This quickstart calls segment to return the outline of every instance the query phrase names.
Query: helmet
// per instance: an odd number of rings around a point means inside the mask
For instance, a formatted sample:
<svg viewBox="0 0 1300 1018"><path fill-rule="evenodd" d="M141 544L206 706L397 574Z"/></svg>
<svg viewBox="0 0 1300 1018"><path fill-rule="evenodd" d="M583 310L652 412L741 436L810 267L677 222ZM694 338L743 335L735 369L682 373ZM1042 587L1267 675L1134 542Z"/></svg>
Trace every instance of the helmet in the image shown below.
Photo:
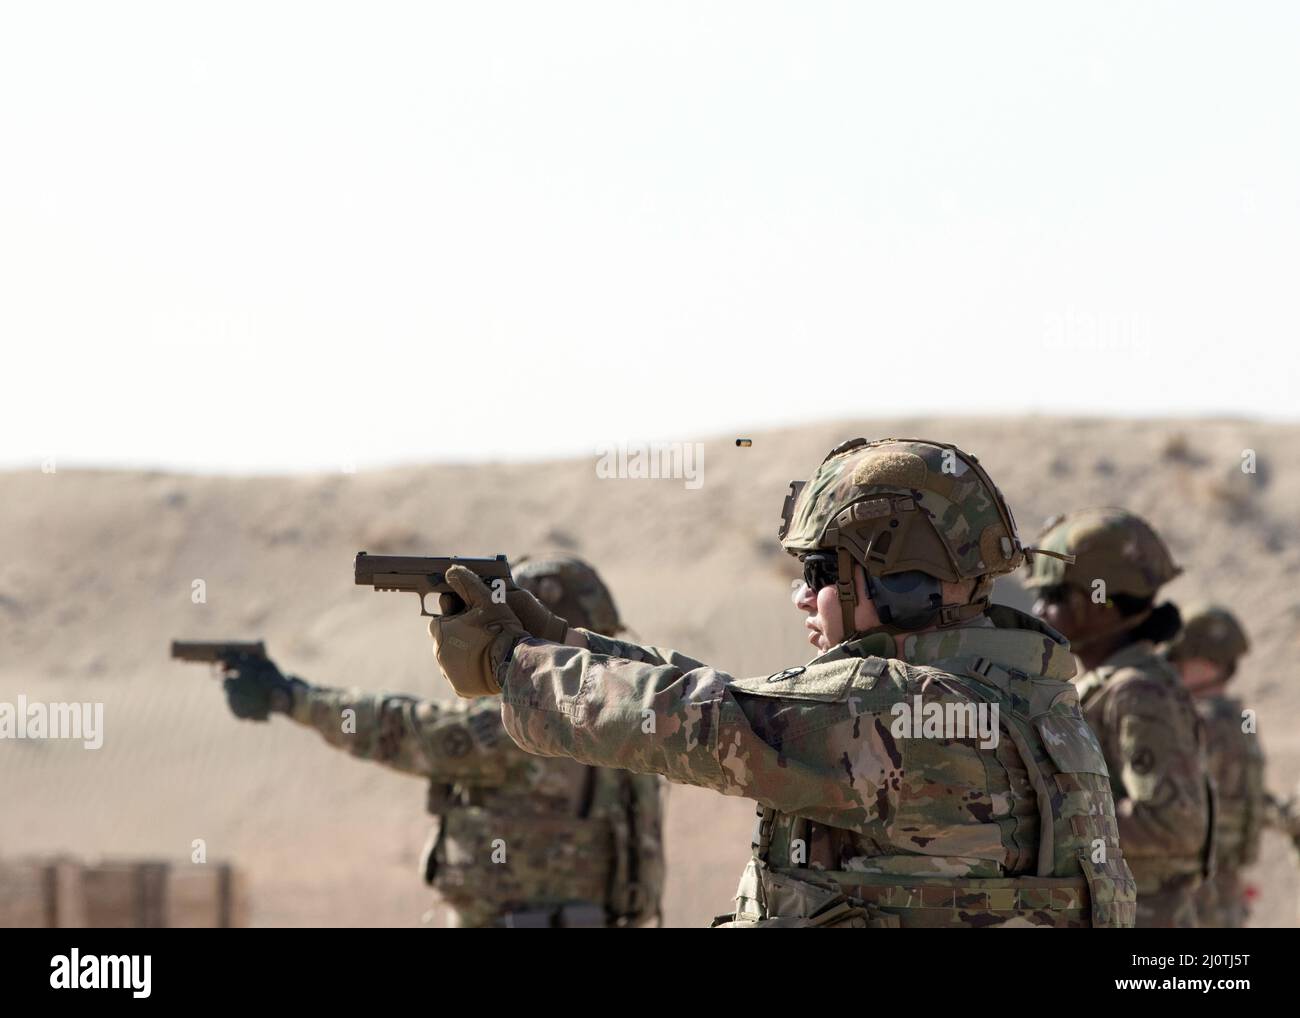
<svg viewBox="0 0 1300 1018"><path fill-rule="evenodd" d="M1203 658L1225 667L1229 676L1235 671L1236 660L1248 652L1249 644L1246 634L1237 619L1226 609L1215 606L1202 606L1191 609L1185 616L1183 630L1166 646L1167 657L1172 660Z"/></svg>
<svg viewBox="0 0 1300 1018"><path fill-rule="evenodd" d="M813 552L834 553L838 558L837 583L847 637L854 632L853 613L856 600L852 563L861 564L867 574L869 592L886 629L919 629L934 624L945 626L964 622L985 610L994 579L1019 567L1026 557L1010 509L976 458L949 444L916 439L886 439L870 442L860 438L843 443L831 451L808 482L791 482L779 534L783 547L798 558ZM977 581L970 605L942 605L941 582Z"/></svg>
<svg viewBox="0 0 1300 1018"><path fill-rule="evenodd" d="M570 555L556 554L532 559L526 555L515 564L512 575L518 586L534 594L544 605L571 625L612 637L623 630L615 605L608 590L594 569L582 560Z"/></svg>
<svg viewBox="0 0 1300 1018"><path fill-rule="evenodd" d="M1034 555L1026 585L1032 588L1066 585L1088 590L1095 579L1105 580L1107 597L1118 594L1145 600L1153 598L1159 588L1181 574L1164 542L1143 518L1120 508L1096 508L1073 512L1049 519L1038 542L1043 550L1074 555L1073 564L1056 559Z"/></svg>

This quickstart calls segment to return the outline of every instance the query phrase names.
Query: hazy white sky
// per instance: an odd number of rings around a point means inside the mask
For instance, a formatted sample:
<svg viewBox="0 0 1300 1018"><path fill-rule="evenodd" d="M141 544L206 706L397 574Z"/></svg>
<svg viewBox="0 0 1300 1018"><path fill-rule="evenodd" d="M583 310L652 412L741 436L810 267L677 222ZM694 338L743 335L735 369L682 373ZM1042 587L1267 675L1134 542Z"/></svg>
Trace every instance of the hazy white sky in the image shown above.
<svg viewBox="0 0 1300 1018"><path fill-rule="evenodd" d="M214 469L300 469L412 460L587 453L599 442L700 438L819 417L914 411L1298 416L1296 343L1300 336L1300 5L1281 3L556 3L289 4L5 4L0 15L0 328L8 383L0 411L0 464L142 464Z"/></svg>

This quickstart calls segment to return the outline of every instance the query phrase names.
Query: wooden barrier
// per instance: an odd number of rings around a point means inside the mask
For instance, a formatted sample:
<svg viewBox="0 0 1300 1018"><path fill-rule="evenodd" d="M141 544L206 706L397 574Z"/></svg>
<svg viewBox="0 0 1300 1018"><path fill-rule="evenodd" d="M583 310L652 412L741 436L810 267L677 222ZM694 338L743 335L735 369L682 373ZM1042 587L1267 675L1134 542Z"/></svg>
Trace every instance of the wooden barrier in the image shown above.
<svg viewBox="0 0 1300 1018"><path fill-rule="evenodd" d="M89 865L65 857L0 861L0 927L115 928L148 927L195 928L247 926L246 905L242 880L230 864L147 861L107 861Z"/></svg>

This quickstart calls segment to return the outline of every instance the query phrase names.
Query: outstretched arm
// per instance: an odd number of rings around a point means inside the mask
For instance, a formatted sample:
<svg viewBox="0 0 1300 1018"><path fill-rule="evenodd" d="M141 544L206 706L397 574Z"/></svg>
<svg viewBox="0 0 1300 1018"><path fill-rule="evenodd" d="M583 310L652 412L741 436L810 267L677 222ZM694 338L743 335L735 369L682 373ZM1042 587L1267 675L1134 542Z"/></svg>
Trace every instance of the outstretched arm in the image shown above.
<svg viewBox="0 0 1300 1018"><path fill-rule="evenodd" d="M874 764L886 757L868 716L857 727L847 695L848 678L857 662L814 667L839 670L846 693L844 700L752 695L735 684L729 675L672 652L638 651L655 661L611 657L570 646L527 640L516 645L502 684L502 717L507 733L523 750L542 755L571 757L585 763L664 775L672 781L706 787L724 794L748 797L779 810L842 818L847 809L865 819L867 801L875 802L883 769ZM847 760L863 766L854 774ZM816 681L815 675L805 674L800 681Z"/></svg>
<svg viewBox="0 0 1300 1018"><path fill-rule="evenodd" d="M482 779L485 774L505 773L504 753L511 745L501 734L499 716L494 702L470 701L449 706L411 696L307 685L295 692L290 718L317 731L329 745L405 773L453 781L464 778Z"/></svg>

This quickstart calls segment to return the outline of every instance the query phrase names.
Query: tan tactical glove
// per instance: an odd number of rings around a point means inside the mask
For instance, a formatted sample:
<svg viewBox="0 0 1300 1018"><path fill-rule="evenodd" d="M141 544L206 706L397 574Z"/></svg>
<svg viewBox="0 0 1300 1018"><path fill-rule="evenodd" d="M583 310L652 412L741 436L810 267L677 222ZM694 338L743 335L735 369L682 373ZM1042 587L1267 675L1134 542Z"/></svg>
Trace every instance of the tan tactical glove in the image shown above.
<svg viewBox="0 0 1300 1018"><path fill-rule="evenodd" d="M494 603L489 588L476 574L463 566L455 565L446 571L446 580L467 607L459 613L431 619L429 631L434 643L434 653L440 668L459 696L467 698L500 693L500 686L496 679L497 670L519 640L529 635L508 603Z"/></svg>
<svg viewBox="0 0 1300 1018"><path fill-rule="evenodd" d="M518 618L526 631L534 637L554 643L564 643L569 629L567 621L551 612L530 590L515 589L506 592L506 603Z"/></svg>
<svg viewBox="0 0 1300 1018"><path fill-rule="evenodd" d="M512 586L505 594L506 604L517 617L527 633L536 638L556 643L564 643L569 630L567 621L551 612L531 591ZM464 611L464 600L453 594L440 594L439 599L439 611L445 615L452 615Z"/></svg>

